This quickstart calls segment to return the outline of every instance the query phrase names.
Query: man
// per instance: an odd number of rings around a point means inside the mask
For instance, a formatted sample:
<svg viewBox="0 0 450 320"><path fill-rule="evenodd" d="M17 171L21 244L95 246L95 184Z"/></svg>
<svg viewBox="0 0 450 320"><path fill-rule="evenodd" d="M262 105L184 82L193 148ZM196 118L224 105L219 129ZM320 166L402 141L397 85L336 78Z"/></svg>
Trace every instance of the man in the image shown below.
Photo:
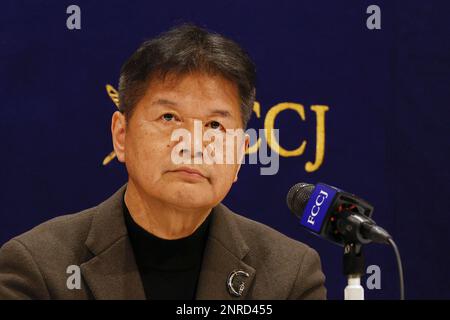
<svg viewBox="0 0 450 320"><path fill-rule="evenodd" d="M191 25L183 25L142 44L121 69L119 89L120 110L113 114L111 127L114 150L118 160L126 165L129 181L111 197L99 205L82 212L53 219L6 243L0 250L0 299L237 299L324 299L326 294L319 256L314 250L268 227L235 214L221 203L237 178L243 154L249 144L248 135L238 134L230 141L229 132L245 129L251 113L255 95L255 68L246 53L233 41ZM214 141L230 145L237 150L231 161L204 161L209 156L217 160L225 155L224 147L209 152L203 137L195 133L199 128L213 133ZM189 133L188 137L174 139L174 132Z"/></svg>

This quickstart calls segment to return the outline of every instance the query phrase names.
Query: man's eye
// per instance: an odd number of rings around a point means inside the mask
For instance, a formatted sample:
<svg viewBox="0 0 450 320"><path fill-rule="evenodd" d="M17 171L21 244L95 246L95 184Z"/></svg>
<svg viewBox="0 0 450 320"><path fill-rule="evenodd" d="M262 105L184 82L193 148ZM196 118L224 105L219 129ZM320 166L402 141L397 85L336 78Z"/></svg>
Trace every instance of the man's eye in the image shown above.
<svg viewBox="0 0 450 320"><path fill-rule="evenodd" d="M174 119L174 115L170 113L165 113L162 117L162 119L166 121L170 121Z"/></svg>
<svg viewBox="0 0 450 320"><path fill-rule="evenodd" d="M224 129L222 125L217 121L211 121L209 124L210 127L215 130L219 129L223 130L221 129Z"/></svg>

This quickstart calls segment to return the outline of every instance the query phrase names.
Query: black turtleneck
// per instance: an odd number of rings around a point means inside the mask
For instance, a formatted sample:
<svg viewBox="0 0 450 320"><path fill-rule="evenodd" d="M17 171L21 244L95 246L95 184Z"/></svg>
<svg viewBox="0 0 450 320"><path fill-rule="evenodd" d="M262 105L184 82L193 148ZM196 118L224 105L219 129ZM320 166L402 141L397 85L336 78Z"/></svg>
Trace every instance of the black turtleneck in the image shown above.
<svg viewBox="0 0 450 320"><path fill-rule="evenodd" d="M171 300L175 299L180 300L184 299L189 300L195 299L197 284L201 267L203 252L207 240L211 213L198 229L191 235L184 238L173 240L168 240L160 238L148 232L137 224L133 219L124 201L124 212L126 225L147 299L156 300Z"/></svg>

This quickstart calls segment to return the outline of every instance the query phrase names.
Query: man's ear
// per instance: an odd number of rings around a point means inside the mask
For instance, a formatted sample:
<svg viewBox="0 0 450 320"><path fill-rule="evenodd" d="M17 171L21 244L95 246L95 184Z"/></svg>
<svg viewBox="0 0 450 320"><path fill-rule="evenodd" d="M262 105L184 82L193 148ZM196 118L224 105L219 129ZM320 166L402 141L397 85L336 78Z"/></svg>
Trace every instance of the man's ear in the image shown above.
<svg viewBox="0 0 450 320"><path fill-rule="evenodd" d="M238 168L236 172L235 178L234 178L233 182L236 182L238 179L238 174L240 170L243 160L247 151L249 147L250 141L250 137L246 132L244 140L245 138L243 145L243 151L241 155L241 159L240 157L239 162Z"/></svg>
<svg viewBox="0 0 450 320"><path fill-rule="evenodd" d="M126 120L124 115L119 111L115 111L112 117L111 128L113 145L116 156L119 162L125 163L125 147L126 125Z"/></svg>

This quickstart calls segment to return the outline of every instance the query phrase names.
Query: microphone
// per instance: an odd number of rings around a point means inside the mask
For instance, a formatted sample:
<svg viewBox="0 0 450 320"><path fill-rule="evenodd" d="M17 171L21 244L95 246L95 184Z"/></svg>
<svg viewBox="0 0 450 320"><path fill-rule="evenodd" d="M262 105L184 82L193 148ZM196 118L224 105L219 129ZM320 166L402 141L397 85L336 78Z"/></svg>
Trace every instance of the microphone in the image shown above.
<svg viewBox="0 0 450 320"><path fill-rule="evenodd" d="M361 276L364 272L364 258L362 252L362 245L372 242L387 244L393 248L396 257L399 275L400 293L400 299L404 300L405 294L402 262L397 245L387 231L380 227L372 220L373 208L369 203L353 194L344 191L340 189L320 182L316 186L306 183L298 183L289 190L286 200L290 211L298 217L302 226L314 234L344 247L344 256L343 260L344 274L348 276L348 285L345 290L345 299L364 299L363 287L359 284Z"/></svg>
<svg viewBox="0 0 450 320"><path fill-rule="evenodd" d="M311 232L325 239L342 246L349 244L367 244L371 242L390 244L392 238L387 231L380 227L372 220L373 208L369 203L353 194L344 191L332 186L323 183L319 183L315 186L307 183L298 183L289 190L287 197L287 204L291 212L299 218L301 225Z"/></svg>

